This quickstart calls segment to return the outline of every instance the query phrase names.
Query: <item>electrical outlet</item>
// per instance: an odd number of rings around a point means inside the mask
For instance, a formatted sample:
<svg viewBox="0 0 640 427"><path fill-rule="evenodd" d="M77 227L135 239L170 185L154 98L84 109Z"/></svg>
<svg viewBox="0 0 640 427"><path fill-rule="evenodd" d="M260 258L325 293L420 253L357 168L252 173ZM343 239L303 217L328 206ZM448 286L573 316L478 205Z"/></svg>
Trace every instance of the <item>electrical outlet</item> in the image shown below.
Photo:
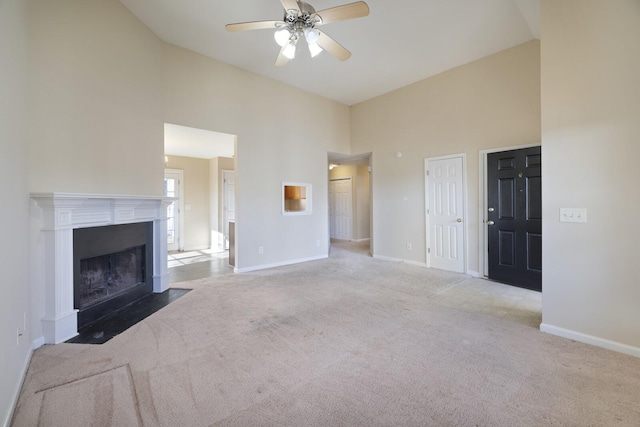
<svg viewBox="0 0 640 427"><path fill-rule="evenodd" d="M316 240L316 246L319 247L320 245L320 240Z"/></svg>
<svg viewBox="0 0 640 427"><path fill-rule="evenodd" d="M264 252L264 250L263 246L260 246L258 249L258 253L261 254L265 253Z"/></svg>
<svg viewBox="0 0 640 427"><path fill-rule="evenodd" d="M411 243L407 243L406 247L408 251L411 251L412 249L412 245Z"/></svg>

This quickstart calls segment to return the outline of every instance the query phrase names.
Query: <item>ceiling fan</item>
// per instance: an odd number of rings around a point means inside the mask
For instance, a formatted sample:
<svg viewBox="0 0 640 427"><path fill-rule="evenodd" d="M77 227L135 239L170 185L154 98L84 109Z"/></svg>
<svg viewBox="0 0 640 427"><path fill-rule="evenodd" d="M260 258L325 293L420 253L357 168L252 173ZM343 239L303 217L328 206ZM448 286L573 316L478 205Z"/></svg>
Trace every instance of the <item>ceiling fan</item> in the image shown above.
<svg viewBox="0 0 640 427"><path fill-rule="evenodd" d="M369 7L364 1L360 1L326 9L316 12L311 5L302 1L290 0L280 0L285 12L283 21L257 21L228 24L224 27L231 32L264 29L275 29L274 38L281 48L275 63L276 66L283 66L295 57L298 41L303 38L306 40L311 56L314 57L324 50L328 52L338 59L344 61L350 58L351 53L336 41L315 27L339 21L368 16L369 12Z"/></svg>

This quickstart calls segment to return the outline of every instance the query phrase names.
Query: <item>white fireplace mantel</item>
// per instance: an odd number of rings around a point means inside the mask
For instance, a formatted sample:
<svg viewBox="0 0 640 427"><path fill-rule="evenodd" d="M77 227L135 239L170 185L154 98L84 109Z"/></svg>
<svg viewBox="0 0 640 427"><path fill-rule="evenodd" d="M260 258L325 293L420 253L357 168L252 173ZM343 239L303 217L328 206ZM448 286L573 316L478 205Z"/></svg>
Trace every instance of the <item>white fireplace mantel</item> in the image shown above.
<svg viewBox="0 0 640 427"><path fill-rule="evenodd" d="M31 197L35 202L31 207L37 210L32 216L32 225L38 260L32 280L34 289L42 292L44 309L42 320L42 335L45 343L52 344L63 342L77 335L77 311L74 307L73 284L73 229L143 222L153 222L153 291L159 293L169 288L167 264L167 226L166 207L175 199L167 197L62 193L32 193Z"/></svg>

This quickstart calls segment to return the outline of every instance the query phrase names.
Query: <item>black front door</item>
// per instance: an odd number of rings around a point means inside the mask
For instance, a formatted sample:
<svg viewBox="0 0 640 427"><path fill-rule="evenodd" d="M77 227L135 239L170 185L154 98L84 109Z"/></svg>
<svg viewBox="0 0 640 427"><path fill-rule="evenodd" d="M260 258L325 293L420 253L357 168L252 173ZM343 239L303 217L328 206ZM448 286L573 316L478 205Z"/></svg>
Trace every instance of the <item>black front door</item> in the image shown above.
<svg viewBox="0 0 640 427"><path fill-rule="evenodd" d="M541 197L541 147L530 148L493 153L487 156L488 202L487 222L488 226L488 275L490 279L538 291L542 291L542 220Z"/></svg>

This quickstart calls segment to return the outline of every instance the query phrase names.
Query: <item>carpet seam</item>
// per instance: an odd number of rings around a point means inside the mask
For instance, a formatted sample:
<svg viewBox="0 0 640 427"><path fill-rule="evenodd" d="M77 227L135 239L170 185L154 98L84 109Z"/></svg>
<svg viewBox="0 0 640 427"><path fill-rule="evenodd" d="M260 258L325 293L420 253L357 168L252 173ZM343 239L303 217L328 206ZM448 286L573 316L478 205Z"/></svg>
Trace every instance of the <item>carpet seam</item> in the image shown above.
<svg viewBox="0 0 640 427"><path fill-rule="evenodd" d="M140 412L140 404L138 396L137 390L131 369L131 366L128 362L125 366L127 367L127 371L134 398L134 403L138 420L139 426L143 426L144 424L142 419L142 415Z"/></svg>
<svg viewBox="0 0 640 427"><path fill-rule="evenodd" d="M114 371L121 368L129 366L129 364L125 364L113 368L86 376L55 385L38 390L33 393L35 394L42 393L59 387L71 384L75 382L90 378L110 372Z"/></svg>

